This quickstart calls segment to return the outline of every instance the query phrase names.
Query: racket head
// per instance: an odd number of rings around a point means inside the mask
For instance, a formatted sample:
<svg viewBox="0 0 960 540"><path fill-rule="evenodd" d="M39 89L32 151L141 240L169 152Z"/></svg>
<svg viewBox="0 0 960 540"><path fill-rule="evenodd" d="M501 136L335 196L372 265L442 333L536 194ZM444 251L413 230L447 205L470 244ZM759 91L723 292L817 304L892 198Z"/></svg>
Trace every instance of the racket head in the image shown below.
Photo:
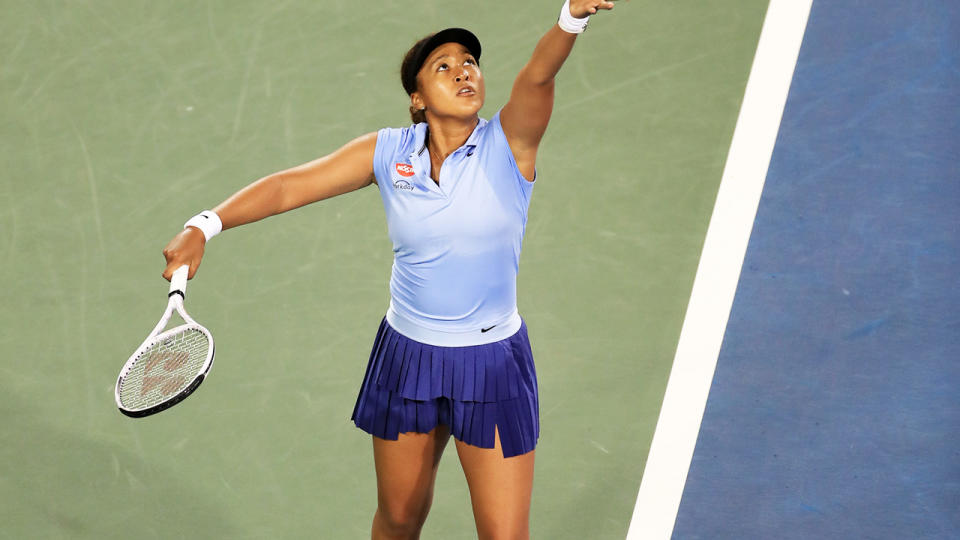
<svg viewBox="0 0 960 540"><path fill-rule="evenodd" d="M167 409L182 401L196 390L212 367L215 351L213 337L207 329L191 320L185 324L160 333L144 342L127 361L120 373L115 389L115 399L120 412L128 416L138 418L152 415Z"/></svg>

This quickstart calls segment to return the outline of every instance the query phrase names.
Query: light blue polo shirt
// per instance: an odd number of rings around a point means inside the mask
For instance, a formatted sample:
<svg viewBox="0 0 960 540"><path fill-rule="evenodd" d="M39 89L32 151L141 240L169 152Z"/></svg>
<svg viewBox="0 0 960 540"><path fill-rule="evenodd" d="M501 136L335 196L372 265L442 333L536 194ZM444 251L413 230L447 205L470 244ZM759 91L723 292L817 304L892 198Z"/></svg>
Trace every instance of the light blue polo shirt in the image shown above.
<svg viewBox="0 0 960 540"><path fill-rule="evenodd" d="M481 118L464 145L447 157L440 171L439 186L430 177L431 163L429 151L426 147L427 123L422 123L403 128L385 128L378 132L374 161L374 170L385 211L394 257L390 284L391 300L386 319L393 328L415 341L442 346L463 346L495 342L513 335L521 325L516 304L516 280L530 197L533 187L520 173L501 126L499 111L489 122Z"/></svg>

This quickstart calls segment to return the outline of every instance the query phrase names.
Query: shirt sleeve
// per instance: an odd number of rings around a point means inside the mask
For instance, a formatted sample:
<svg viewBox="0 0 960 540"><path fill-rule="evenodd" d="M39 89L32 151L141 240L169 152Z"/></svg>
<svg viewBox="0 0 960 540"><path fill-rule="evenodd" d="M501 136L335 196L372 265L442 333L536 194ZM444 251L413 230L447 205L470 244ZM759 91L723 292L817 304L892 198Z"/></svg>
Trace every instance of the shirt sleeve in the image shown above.
<svg viewBox="0 0 960 540"><path fill-rule="evenodd" d="M374 172L379 186L391 183L390 164L403 137L406 129L400 128L383 128L378 131L374 157Z"/></svg>

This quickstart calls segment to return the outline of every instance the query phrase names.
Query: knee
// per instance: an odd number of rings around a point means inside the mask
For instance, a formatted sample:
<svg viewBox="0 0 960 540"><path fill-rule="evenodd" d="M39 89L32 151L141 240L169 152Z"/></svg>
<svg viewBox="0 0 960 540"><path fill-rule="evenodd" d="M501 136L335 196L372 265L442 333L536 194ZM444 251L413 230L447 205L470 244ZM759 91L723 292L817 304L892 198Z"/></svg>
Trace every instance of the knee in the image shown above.
<svg viewBox="0 0 960 540"><path fill-rule="evenodd" d="M529 526L527 521L518 517L514 519L506 519L502 516L498 516L483 520L478 520L478 536L480 540L527 540L530 538L529 533Z"/></svg>
<svg viewBox="0 0 960 540"><path fill-rule="evenodd" d="M506 528L498 530L489 530L478 534L479 540L529 540L530 537L528 529L514 528Z"/></svg>
<svg viewBox="0 0 960 540"><path fill-rule="evenodd" d="M392 537L405 538L416 538L422 527L429 509L429 502L425 507L414 505L379 505L375 518L381 531Z"/></svg>

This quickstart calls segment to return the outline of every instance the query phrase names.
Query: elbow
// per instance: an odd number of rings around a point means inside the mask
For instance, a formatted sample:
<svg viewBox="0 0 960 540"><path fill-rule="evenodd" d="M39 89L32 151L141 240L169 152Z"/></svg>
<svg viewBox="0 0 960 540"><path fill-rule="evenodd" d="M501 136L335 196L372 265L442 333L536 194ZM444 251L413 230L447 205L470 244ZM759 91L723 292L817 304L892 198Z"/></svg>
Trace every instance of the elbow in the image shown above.
<svg viewBox="0 0 960 540"><path fill-rule="evenodd" d="M263 180L270 185L272 189L270 191L274 194L273 199L273 207L271 213L274 215L296 208L295 201L293 201L289 183L282 173L277 172L268 176Z"/></svg>
<svg viewBox="0 0 960 540"><path fill-rule="evenodd" d="M535 80L532 84L541 91L552 91L555 84L555 80L553 76L548 77L550 78L543 78Z"/></svg>

